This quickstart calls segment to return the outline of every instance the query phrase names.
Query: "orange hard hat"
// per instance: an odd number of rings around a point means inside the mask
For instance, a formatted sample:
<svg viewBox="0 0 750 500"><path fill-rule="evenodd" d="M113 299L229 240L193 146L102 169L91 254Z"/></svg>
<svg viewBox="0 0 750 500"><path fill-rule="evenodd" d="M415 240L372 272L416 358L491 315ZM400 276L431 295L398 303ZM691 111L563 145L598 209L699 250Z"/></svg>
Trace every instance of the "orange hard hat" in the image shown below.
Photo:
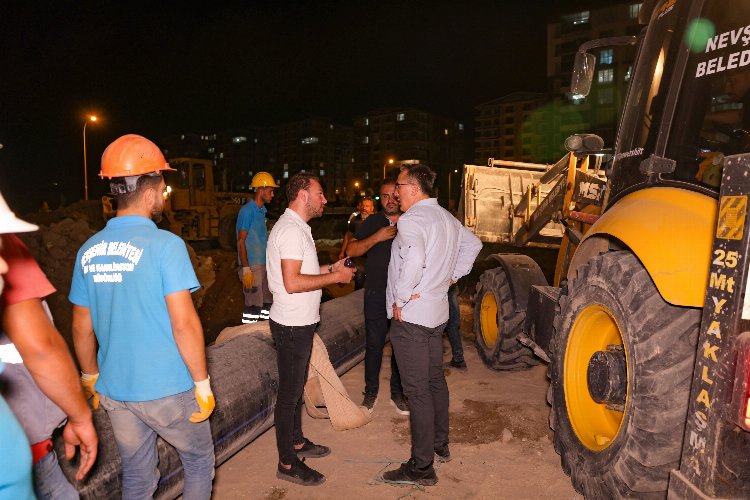
<svg viewBox="0 0 750 500"><path fill-rule="evenodd" d="M120 177L135 176L173 170L166 161L160 149L152 142L144 137L134 134L128 134L117 139L108 146L102 155L100 177L110 179Z"/></svg>

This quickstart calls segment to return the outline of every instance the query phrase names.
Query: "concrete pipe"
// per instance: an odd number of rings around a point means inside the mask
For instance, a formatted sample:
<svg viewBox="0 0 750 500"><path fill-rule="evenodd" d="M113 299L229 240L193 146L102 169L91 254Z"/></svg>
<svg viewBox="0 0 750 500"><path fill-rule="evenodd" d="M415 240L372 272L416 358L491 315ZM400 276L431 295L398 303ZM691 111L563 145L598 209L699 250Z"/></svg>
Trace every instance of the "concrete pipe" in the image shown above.
<svg viewBox="0 0 750 500"><path fill-rule="evenodd" d="M212 345L207 348L208 366L217 405L210 419L217 467L273 425L273 414L278 388L278 372L274 345L270 338L257 333L236 337L220 345ZM318 333L326 345L333 365L340 376L364 358L365 336L363 306L363 289L342 297L321 304L321 322ZM94 412L94 421L99 437L99 457L87 478L77 484L73 479L77 463L60 460L65 475L78 489L82 499L121 497L120 458L106 411L100 409ZM183 490L183 477L181 464L175 449L160 438L157 441L160 479L155 498L176 498ZM64 457L62 438L59 434L55 440L55 448L59 457Z"/></svg>

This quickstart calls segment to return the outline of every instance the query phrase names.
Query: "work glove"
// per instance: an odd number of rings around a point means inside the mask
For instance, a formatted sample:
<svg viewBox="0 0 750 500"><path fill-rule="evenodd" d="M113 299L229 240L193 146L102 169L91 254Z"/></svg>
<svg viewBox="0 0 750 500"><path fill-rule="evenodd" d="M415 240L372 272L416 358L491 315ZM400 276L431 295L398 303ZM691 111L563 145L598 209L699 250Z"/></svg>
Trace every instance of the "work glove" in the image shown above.
<svg viewBox="0 0 750 500"><path fill-rule="evenodd" d="M195 397L200 411L192 414L189 420L194 423L202 422L209 418L215 407L215 401L210 384L210 375L207 379L198 382L194 382L195 386Z"/></svg>
<svg viewBox="0 0 750 500"><path fill-rule="evenodd" d="M98 409L99 403L99 397L97 392L94 387L95 384L98 379L99 373L93 374L88 374L81 372L81 382L86 400L91 399L91 405L94 410Z"/></svg>
<svg viewBox="0 0 750 500"><path fill-rule="evenodd" d="M242 267L242 279L243 287L247 289L252 289L254 282L254 276L252 272L250 267Z"/></svg>

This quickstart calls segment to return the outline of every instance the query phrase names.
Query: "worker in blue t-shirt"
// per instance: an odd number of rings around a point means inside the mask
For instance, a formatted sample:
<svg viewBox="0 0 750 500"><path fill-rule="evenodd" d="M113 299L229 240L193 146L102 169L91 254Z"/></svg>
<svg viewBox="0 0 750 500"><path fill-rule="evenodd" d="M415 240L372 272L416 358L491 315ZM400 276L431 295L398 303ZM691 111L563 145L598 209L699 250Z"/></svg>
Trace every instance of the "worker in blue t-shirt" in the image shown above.
<svg viewBox="0 0 750 500"><path fill-rule="evenodd" d="M122 498L152 498L158 483L156 440L157 434L176 448L182 462L184 474L183 498L206 499L210 497L214 472L214 449L208 418L215 404L207 369L203 331L190 294L200 286L192 267L184 241L174 234L157 228L163 210L165 183L162 172L171 169L157 146L144 137L132 134L121 137L108 146L102 157L100 178L108 178L117 202L117 216L82 246L77 255L69 297L73 305L73 335L75 350L81 367L83 387L94 397L93 406L102 405L108 414L122 462Z"/></svg>
<svg viewBox="0 0 750 500"><path fill-rule="evenodd" d="M238 259L238 273L242 283L244 298L244 305L242 323L253 323L269 319L270 308L272 301L272 295L268 287L266 272L266 246L267 242L266 209L265 204L270 203L274 196L274 189L279 187L268 172L259 172L252 177L251 186L254 190L253 198L244 205L239 211L236 228Z"/></svg>

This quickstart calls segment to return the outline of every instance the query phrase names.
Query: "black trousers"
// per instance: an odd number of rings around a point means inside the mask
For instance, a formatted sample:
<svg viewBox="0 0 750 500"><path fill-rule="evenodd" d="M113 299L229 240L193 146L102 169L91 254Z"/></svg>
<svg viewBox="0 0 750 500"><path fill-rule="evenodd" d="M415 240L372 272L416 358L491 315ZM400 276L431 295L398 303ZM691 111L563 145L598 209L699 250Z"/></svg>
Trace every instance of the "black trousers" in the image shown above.
<svg viewBox="0 0 750 500"><path fill-rule="evenodd" d="M389 323L386 310L386 294L385 289L365 289L364 300L364 309L366 336L365 371L365 392L371 394L377 394L379 387L379 377L382 363L383 351L388 331ZM399 372L395 356L391 356L391 376L390 381L391 395L400 395L403 391Z"/></svg>
<svg viewBox="0 0 750 500"><path fill-rule="evenodd" d="M411 456L415 461L417 467L426 467L433 463L434 449L448 444L449 432L449 393L443 370L442 334L445 328L445 323L434 328L429 328L411 323L393 320L390 329L390 337L401 373L404 392L408 398L410 409L410 424L412 439Z"/></svg>
<svg viewBox="0 0 750 500"><path fill-rule="evenodd" d="M293 444L299 444L305 441L301 425L301 413L303 402L303 392L307 377L313 338L317 324L302 326L284 326L270 319L270 327L273 339L276 345L279 377L279 386L276 404L274 412L274 419L279 460L282 464L289 465L298 459Z"/></svg>

